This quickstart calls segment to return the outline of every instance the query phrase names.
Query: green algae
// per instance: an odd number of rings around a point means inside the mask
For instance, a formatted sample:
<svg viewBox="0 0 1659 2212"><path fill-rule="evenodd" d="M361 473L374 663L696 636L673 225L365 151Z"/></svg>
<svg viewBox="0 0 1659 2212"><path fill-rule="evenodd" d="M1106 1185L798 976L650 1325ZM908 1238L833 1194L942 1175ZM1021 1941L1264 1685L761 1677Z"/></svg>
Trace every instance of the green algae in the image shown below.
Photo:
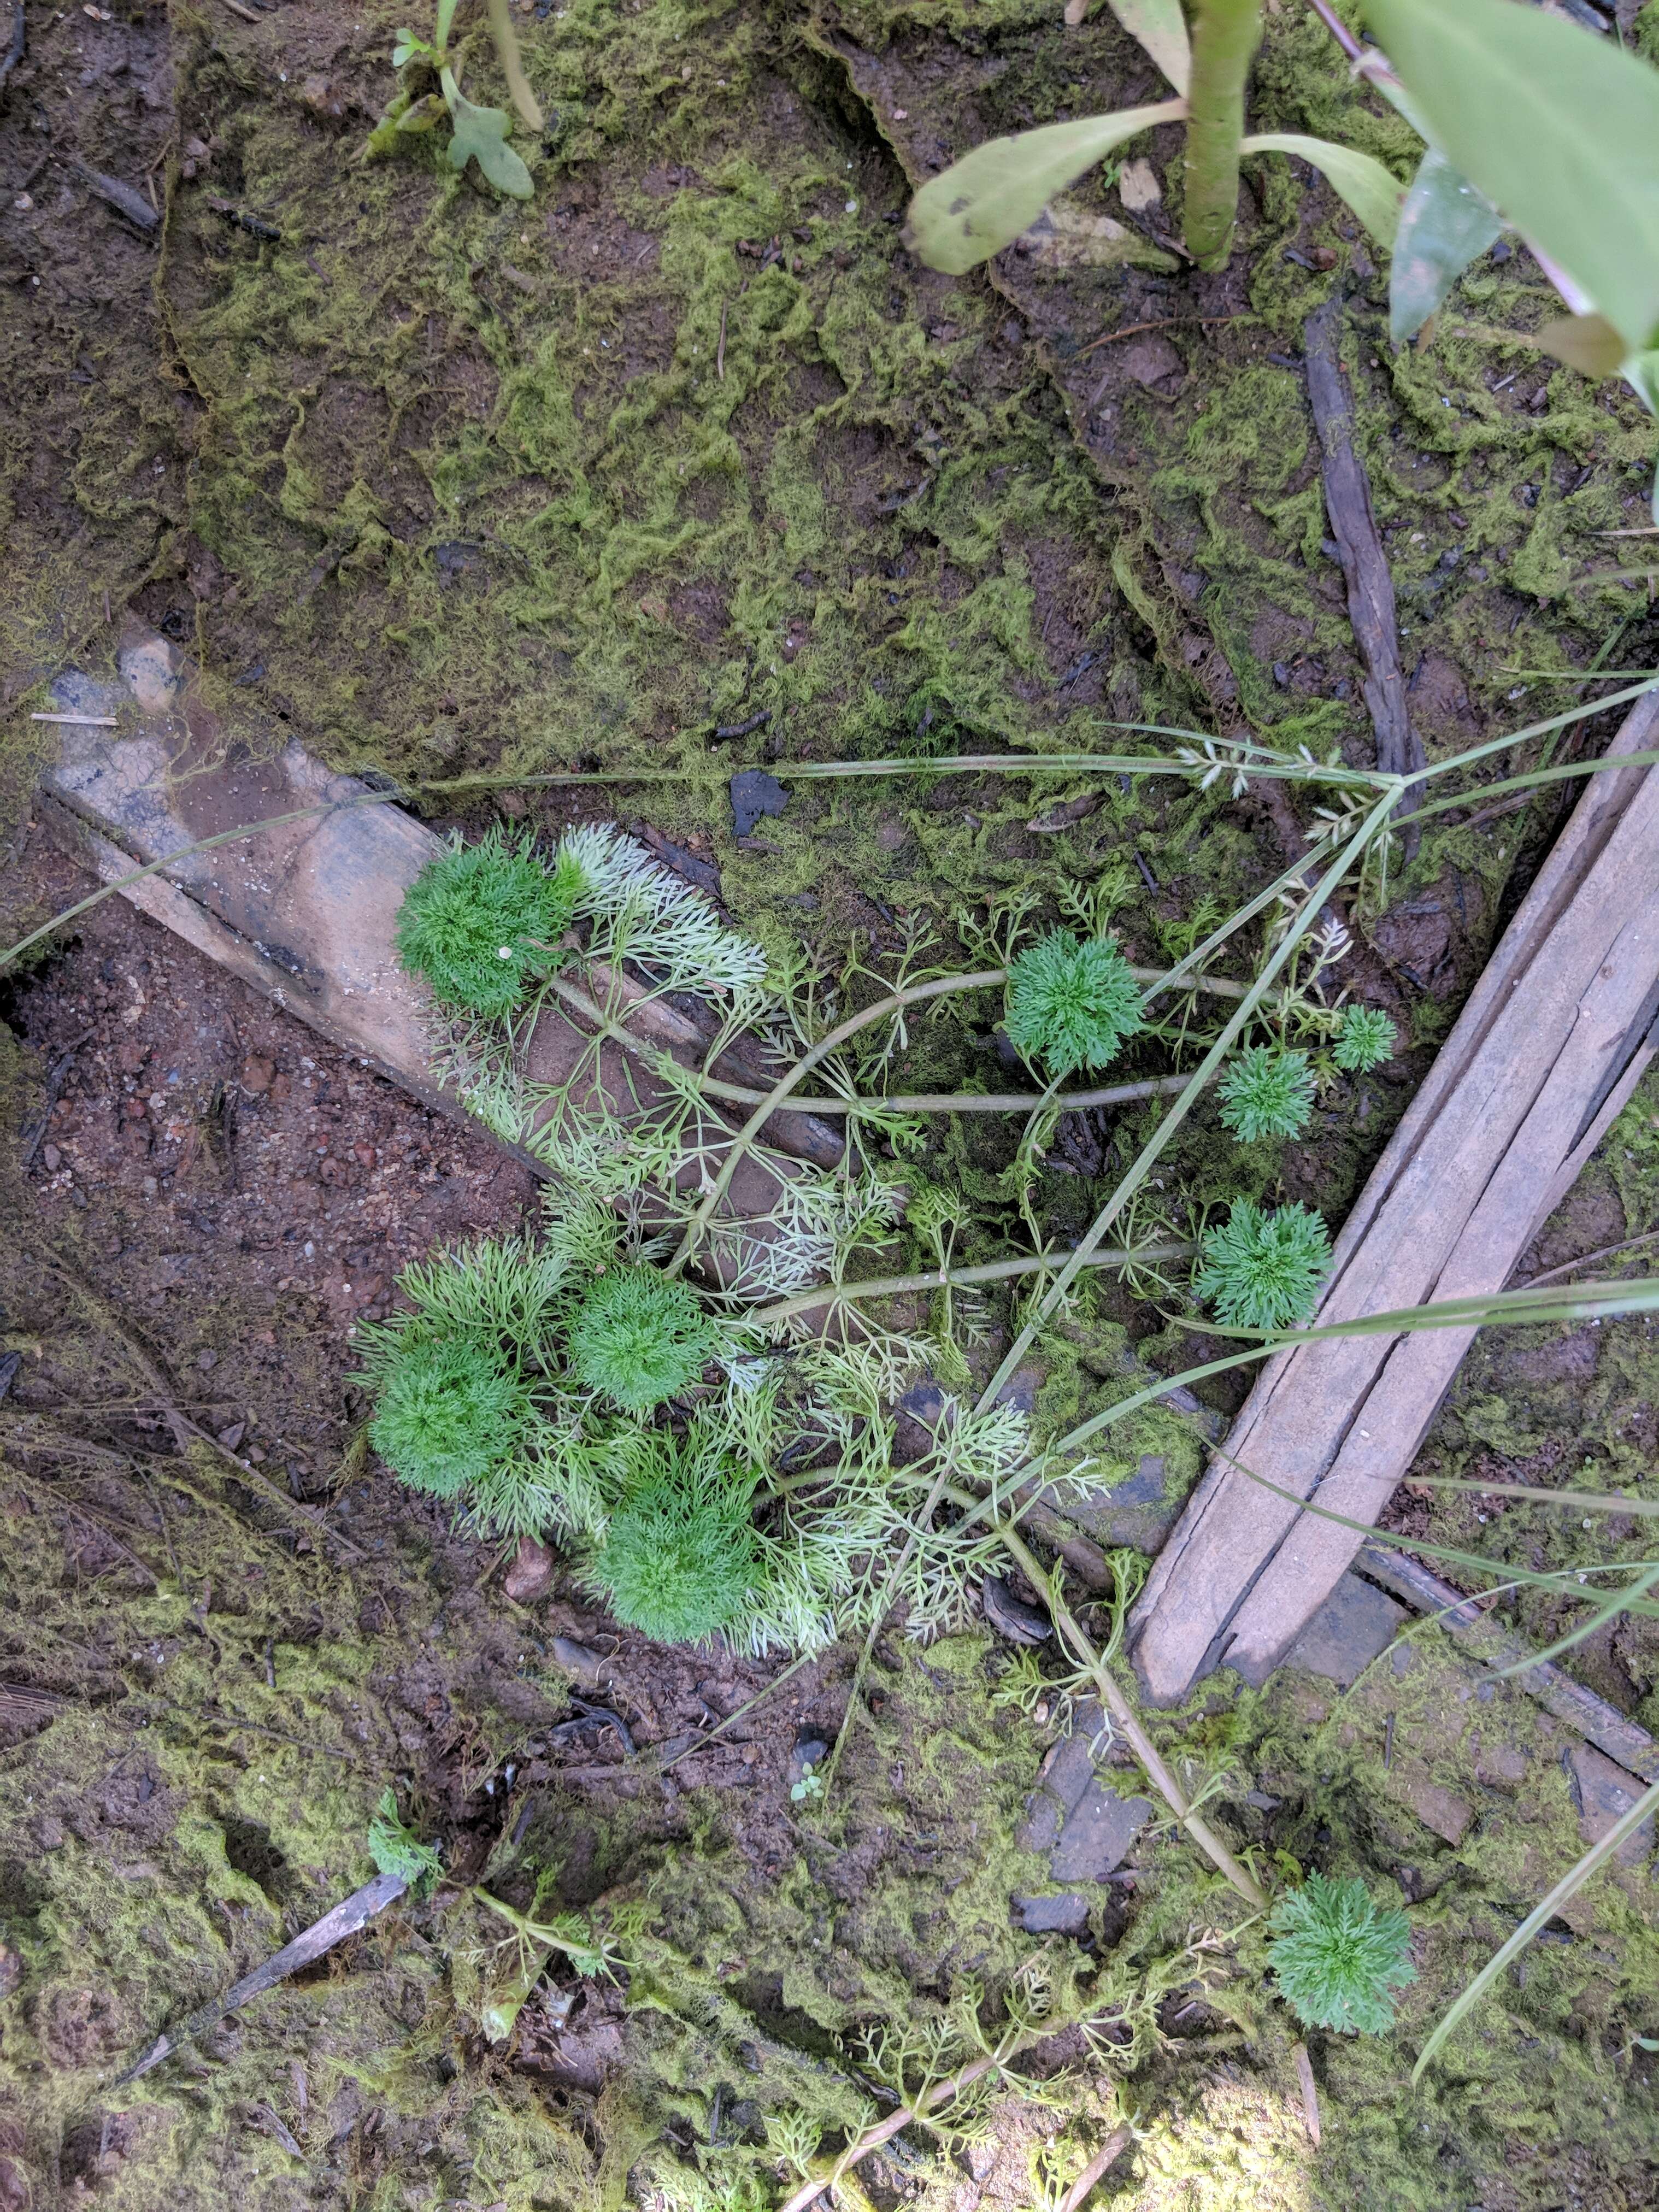
<svg viewBox="0 0 1659 2212"><path fill-rule="evenodd" d="M1348 655L1298 374L1228 340L1195 347L1176 405L1131 397L1144 467L1091 460L1036 345L1002 335L1003 301L919 278L897 248L898 173L783 10L625 9L585 0L530 40L536 88L560 113L530 210L501 210L421 161L351 170L314 120L230 60L202 17L177 18L188 127L224 140L223 168L284 235L260 245L176 187L160 288L175 364L203 409L184 507L142 496L152 445L115 419L75 479L82 507L109 527L117 593L131 589L137 540L187 526L230 581L187 609L210 685L274 739L284 720L338 763L423 773L717 763L994 744L1121 744L1109 717L1234 715L1282 743L1370 740L1329 678ZM210 2076L158 2086L132 2109L155 2115L108 2201L155 2203L170 2160L216 2160L202 2201L288 2185L286 2154L233 2117L298 2057L319 2113L355 2096L382 2117L337 2155L351 2202L395 2203L410 2172L441 2197L617 2205L637 2160L663 2144L732 2202L766 2201L776 2184L757 2147L706 2148L718 2082L844 2130L857 2112L832 2040L872 2017L929 2019L958 1974L1006 1975L1027 1953L1006 1899L1043 1874L1012 1841L1035 1747L987 1721L983 1644L966 1638L880 1669L887 1702L854 1736L844 1806L781 1875L759 1881L703 1801L675 1844L625 1811L597 1822L575 1899L644 1889L656 1946L631 1983L625 2069L593 2112L472 2054L422 1944L388 1929L341 1978L278 1996ZM154 1846L65 1840L9 1922L27 1950L29 2028L6 2057L28 2066L109 1987L94 2063L66 2069L61 2098L278 1939L279 1913L315 1911L362 1875L368 1808L403 1750L380 1691L396 1656L328 1582L289 1560L236 1623L194 1623L192 1592L222 1571L229 1508L168 1500L185 1587L121 1594L118 1617L166 1655L149 1725L162 1789L191 1806ZM1484 729L1522 712L1510 667L1578 667L1631 607L1620 586L1576 587L1642 488L1650 431L1632 403L1554 369L1524 416L1488 388L1531 355L1447 323L1425 352L1388 356L1375 289L1356 300L1349 366L1412 654L1455 664ZM1454 2079L1414 2106L1401 2092L1412 2039L1317 2049L1329 2152L1313 2166L1284 2028L1249 1999L1260 1964L1245 1934L1228 2003L1255 2040L1150 2102L1136 2202L1224 2206L1357 2200L1386 2172L1405 2206L1462 2204L1525 2143L1571 2129L1631 2158L1634 2081L1615 2044L1645 2021L1640 1925L1598 1889L1614 1966L1547 1946L1500 2033L1474 2021ZM1163 888L1128 917L1150 951L1208 896L1255 888L1263 854L1219 798L1081 784L1101 805L1060 838L1031 834L1035 788L914 781L795 793L762 851L720 847L729 896L780 947L874 927L866 897L917 912L1142 856ZM1387 1797L1377 1741L1346 1747L1287 1707L1243 1699L1230 1718L1170 1723L1170 1747L1285 1788L1296 1855L1364 1873L1448 1853ZM1419 2028L1573 1848L1569 1808L1551 1773L1524 1839L1495 1804L1437 1893ZM842 15L865 41L939 38L1002 69L1006 107L1040 121L1087 89L1051 6L866 3ZM1350 252L1340 214L1271 161L1255 170L1262 231L1248 296L1267 341L1291 355L1328 280L1282 258L1283 242ZM1352 137L1398 163L1401 126L1355 95L1316 25L1278 25L1257 82L1261 121ZM1127 1388L1135 1347L1106 1299L1045 1337L1041 1422L1066 1426ZM1015 1218L1006 1133L956 1123L930 1135L924 1163L970 1194L988 1257ZM1182 1844L1163 1843L1127 1943L1131 1964L1170 1955L1216 1896ZM1483 1447L1527 1450L1577 1413L1571 1386L1527 1395L1476 1380L1468 1433ZM1285 1164L1273 1147L1242 1155L1200 1123L1172 1164L1195 1199L1273 1193ZM1171 1497L1198 1471L1191 1424L1151 1408L1112 1442L1109 1481L1162 1456ZM1538 283L1489 264L1455 304L1490 329L1529 329L1548 306ZM1100 703L1069 712L1041 631L1054 608L1109 662ZM941 1020L918 1030L908 1066L931 1086L987 1075L983 1033ZM1413 883L1451 861L1499 895L1523 846L1455 830L1427 838ZM32 1778L64 1792L129 1744L58 1722L31 1759ZM1339 1212L1386 1130L1327 1133L1318 1190ZM1641 1446L1624 1415L1646 1365L1612 1373L1606 1332L1604 1440L1634 1480ZM1616 1133L1631 1219L1649 1220L1650 1149L1634 1106ZM202 1727L230 1680L245 1720L281 1730L301 1711L328 1749ZM83 635L97 592L81 580L79 630L28 615L40 666ZM1090 1183L1046 1177L1042 1205L1058 1229L1088 1218ZM846 1900L837 1870L884 1829L880 1878ZM652 805L669 830L710 826L708 797L691 790ZM483 1766L516 1741L510 1716L469 1716ZM769 730L709 753L712 730L768 708ZM277 2094L284 2120L324 2157L330 2130ZM1121 71L1133 52L1103 21L1087 52ZM390 45L382 7L345 61ZM52 1628L80 1637L96 1605L77 1600ZM1431 1777L1467 1786L1466 1761L1435 1752ZM1151 1107L1114 1125L1132 1147L1156 1118ZM1273 664L1301 658L1306 688L1281 687ZM183 549L155 562L176 589Z"/></svg>

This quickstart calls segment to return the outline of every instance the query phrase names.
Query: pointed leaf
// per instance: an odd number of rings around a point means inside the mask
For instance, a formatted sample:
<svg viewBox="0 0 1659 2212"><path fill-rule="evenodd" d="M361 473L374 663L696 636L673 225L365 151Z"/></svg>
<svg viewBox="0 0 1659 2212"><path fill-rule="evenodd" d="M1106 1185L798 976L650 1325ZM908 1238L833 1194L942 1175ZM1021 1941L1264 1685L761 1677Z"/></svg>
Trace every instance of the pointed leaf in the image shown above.
<svg viewBox="0 0 1659 2212"><path fill-rule="evenodd" d="M1113 13L1124 28L1133 36L1182 95L1188 92L1191 64L1190 43L1180 0L1108 0Z"/></svg>
<svg viewBox="0 0 1659 2212"><path fill-rule="evenodd" d="M1441 308L1460 274L1492 246L1504 226L1496 209L1432 146L1425 152L1402 207L1390 275L1390 336L1395 345L1406 343Z"/></svg>
<svg viewBox="0 0 1659 2212"><path fill-rule="evenodd" d="M1573 279L1636 352L1659 338L1659 72L1589 31L1514 0L1367 0L1367 14L1435 143L1460 171Z"/></svg>
<svg viewBox="0 0 1659 2212"><path fill-rule="evenodd" d="M520 155L505 143L512 124L509 116L499 108L474 105L458 91L452 73L446 70L441 79L453 124L453 133L447 155L452 167L459 172L470 158L477 158L483 174L500 192L525 200L532 196L533 186L529 171Z"/></svg>
<svg viewBox="0 0 1659 2212"><path fill-rule="evenodd" d="M1175 100L1036 130L984 143L923 186L911 204L908 234L913 248L927 265L946 273L960 275L1010 244L1034 222L1051 198L1125 141L1158 125L1185 116L1185 101Z"/></svg>
<svg viewBox="0 0 1659 2212"><path fill-rule="evenodd" d="M1629 352L1620 332L1601 315L1589 313L1558 319L1542 326L1537 333L1538 343L1555 357L1591 378L1601 380L1618 374Z"/></svg>
<svg viewBox="0 0 1659 2212"><path fill-rule="evenodd" d="M1241 143L1241 154L1275 151L1297 156L1317 167L1358 219L1385 249L1393 246L1405 190L1386 167L1374 157L1331 142L1293 133L1248 136Z"/></svg>

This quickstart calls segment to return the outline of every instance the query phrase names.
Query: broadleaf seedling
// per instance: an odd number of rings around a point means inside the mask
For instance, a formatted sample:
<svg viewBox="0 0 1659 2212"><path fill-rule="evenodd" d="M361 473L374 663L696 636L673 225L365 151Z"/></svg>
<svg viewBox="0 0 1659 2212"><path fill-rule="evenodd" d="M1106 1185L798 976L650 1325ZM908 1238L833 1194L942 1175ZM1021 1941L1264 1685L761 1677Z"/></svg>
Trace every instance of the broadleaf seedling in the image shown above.
<svg viewBox="0 0 1659 2212"><path fill-rule="evenodd" d="M438 0L433 39L428 41L407 27L398 30L391 60L398 71L413 67L414 81L404 85L364 147L365 158L392 150L400 137L435 128L448 115L452 133L447 155L451 167L459 172L474 158L487 181L504 195L528 200L534 190L530 171L519 154L506 143L514 120L506 110L473 102L459 89L460 56L449 42L458 0ZM489 28L515 112L532 131L539 133L544 125L541 110L523 70L507 0L486 0ZM437 78L437 91L419 91L416 85L422 74Z"/></svg>

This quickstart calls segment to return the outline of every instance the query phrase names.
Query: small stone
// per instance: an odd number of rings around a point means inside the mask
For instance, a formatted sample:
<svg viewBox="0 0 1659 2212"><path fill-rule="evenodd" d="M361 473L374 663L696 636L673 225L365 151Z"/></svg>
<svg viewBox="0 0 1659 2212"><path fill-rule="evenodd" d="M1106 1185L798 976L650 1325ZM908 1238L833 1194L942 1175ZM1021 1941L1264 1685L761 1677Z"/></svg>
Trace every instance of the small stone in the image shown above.
<svg viewBox="0 0 1659 2212"><path fill-rule="evenodd" d="M1024 1931L1030 1935L1057 1934L1076 1936L1087 1928L1089 1907L1086 1899L1074 1892L1047 1896L1014 1897L1013 1905Z"/></svg>
<svg viewBox="0 0 1659 2212"><path fill-rule="evenodd" d="M1174 345L1165 337L1152 336L1141 338L1124 349L1121 365L1127 374L1145 387L1152 387L1175 378L1185 379L1185 364Z"/></svg>
<svg viewBox="0 0 1659 2212"><path fill-rule="evenodd" d="M241 1073L242 1088L251 1095L259 1095L270 1091L275 1074L274 1062L268 1058L251 1054L245 1060Z"/></svg>
<svg viewBox="0 0 1659 2212"><path fill-rule="evenodd" d="M1483 1740L1476 1745L1475 1771L1478 1779L1486 1784L1517 1785L1526 1778L1529 1764L1527 1755L1518 1746L1502 1740L1489 1742Z"/></svg>
<svg viewBox="0 0 1659 2212"><path fill-rule="evenodd" d="M734 834L738 839L750 835L762 817L781 816L787 803L787 795L776 778L761 769L746 769L731 777L729 790Z"/></svg>
<svg viewBox="0 0 1659 2212"><path fill-rule="evenodd" d="M1373 1585L1351 1572L1344 1575L1329 1596L1305 1624L1283 1663L1304 1668L1347 1689L1393 1642L1407 1616L1404 1609Z"/></svg>
<svg viewBox="0 0 1659 2212"><path fill-rule="evenodd" d="M205 1370L210 1370L217 1364L218 1356L216 1352L209 1346L198 1352L197 1361L198 1367Z"/></svg>
<svg viewBox="0 0 1659 2212"><path fill-rule="evenodd" d="M48 1173L55 1173L61 1164L63 1154L55 1144L48 1142L42 1148L42 1157L44 1164Z"/></svg>
<svg viewBox="0 0 1659 2212"><path fill-rule="evenodd" d="M246 1425L245 1421L238 1421L217 1433L217 1441L228 1449L234 1451L240 1446L246 1433Z"/></svg>
<svg viewBox="0 0 1659 2212"><path fill-rule="evenodd" d="M1129 213L1139 214L1161 204L1163 197L1161 184L1151 161L1143 156L1125 162L1118 178L1118 189L1121 203Z"/></svg>
<svg viewBox="0 0 1659 2212"><path fill-rule="evenodd" d="M1018 1599L1003 1580L988 1575L982 1588L982 1606L985 1617L994 1629L1009 1643L1029 1647L1038 1645L1050 1638L1053 1628L1047 1615Z"/></svg>
<svg viewBox="0 0 1659 2212"><path fill-rule="evenodd" d="M503 1579L503 1589L508 1598L520 1604L526 1604L544 1595L552 1582L555 1565L554 1556L546 1546L526 1536L520 1540L517 1553Z"/></svg>
<svg viewBox="0 0 1659 2212"><path fill-rule="evenodd" d="M808 1768L816 1768L829 1753L828 1741L808 1729L799 1736L793 1750L787 1771L787 1781L792 1788L801 1781Z"/></svg>
<svg viewBox="0 0 1659 2212"><path fill-rule="evenodd" d="M551 1652L556 1663L574 1679L590 1686L597 1685L605 1679L605 1663L600 1655L575 1641L562 1636L556 1636L551 1642Z"/></svg>
<svg viewBox="0 0 1659 2212"><path fill-rule="evenodd" d="M343 101L341 94L326 76L311 76L304 79L298 90L298 96L301 103L316 114L333 119L343 114Z"/></svg>
<svg viewBox="0 0 1659 2212"><path fill-rule="evenodd" d="M1152 1815L1152 1803L1144 1796L1122 1797L1097 1776L1066 1818L1049 1859L1050 1874L1056 1881L1103 1881L1121 1863L1139 1830Z"/></svg>
<svg viewBox="0 0 1659 2212"><path fill-rule="evenodd" d="M35 204L32 196L25 191L15 196L12 203L15 211L24 213L32 211Z"/></svg>
<svg viewBox="0 0 1659 2212"><path fill-rule="evenodd" d="M1474 1808L1454 1792L1433 1782L1424 1769L1412 1762L1398 1762L1385 1779L1385 1788L1395 1800L1406 1805L1425 1825L1454 1847L1461 1843L1474 1819Z"/></svg>

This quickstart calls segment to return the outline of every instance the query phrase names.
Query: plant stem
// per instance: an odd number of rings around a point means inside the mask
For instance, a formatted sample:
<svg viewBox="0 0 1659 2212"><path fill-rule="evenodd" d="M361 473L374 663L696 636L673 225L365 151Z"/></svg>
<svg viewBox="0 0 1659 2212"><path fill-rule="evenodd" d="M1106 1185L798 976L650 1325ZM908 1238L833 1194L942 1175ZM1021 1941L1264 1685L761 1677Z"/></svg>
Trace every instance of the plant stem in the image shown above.
<svg viewBox="0 0 1659 2212"><path fill-rule="evenodd" d="M1066 1603L1057 1576L1049 1573L1012 1525L1002 1523L996 1533L1035 1588L1045 1595L1058 1627L1093 1680L1103 1706L1180 1823L1237 1893L1259 1911L1267 1907L1267 1894L1203 1815L1193 1808L1109 1670Z"/></svg>
<svg viewBox="0 0 1659 2212"><path fill-rule="evenodd" d="M731 1183L738 1164L772 1114L787 1099L803 1077L860 1030L908 1007L953 992L993 986L1004 981L1006 972L1001 969L937 980L902 989L849 1017L810 1049L786 1072L736 1133L720 1170L685 1229L678 1249L666 1265L665 1273L672 1278L684 1267Z"/></svg>
<svg viewBox="0 0 1659 2212"><path fill-rule="evenodd" d="M848 2169L920 2116L957 2096L985 2074L1000 2069L1041 2037L1009 2035L1000 2040L995 2051L974 2059L955 2074L929 2085L912 2104L904 2104L882 2121L871 2124L836 2158L824 2161L823 2172L809 2179L787 2199L780 2212L805 2212L823 2193L834 2188Z"/></svg>
<svg viewBox="0 0 1659 2212"><path fill-rule="evenodd" d="M1193 30L1193 56L1185 167L1185 235L1188 249L1200 269L1212 271L1224 266L1230 253L1237 217L1239 182L1239 149L1243 133L1245 88L1250 63L1261 40L1261 0L1198 0Z"/></svg>
<svg viewBox="0 0 1659 2212"><path fill-rule="evenodd" d="M834 1096L793 1098L791 1110L832 1115L852 1115L868 1109L897 1112L1030 1112L1048 1103L1065 1113L1176 1093L1185 1085L1186 1077L1169 1075L1054 1097L1036 1093L983 1093L884 1094L867 1099ZM556 973L546 979L549 986L568 1007L594 1024L602 1037L614 1042L641 1061L654 1062L665 1048L639 1037L608 1015L589 994ZM756 1105L769 1095L759 1088L730 1082L699 1071L698 1087L714 1097L744 1105ZM1224 996L1243 995L1243 987L1221 979L1199 978L1194 987ZM1133 970L1143 981L1163 981L1162 971Z"/></svg>
<svg viewBox="0 0 1659 2212"><path fill-rule="evenodd" d="M544 117L523 70L517 40L509 10L509 0L486 0L487 14L492 37L514 108L532 131L540 132L544 126Z"/></svg>
<svg viewBox="0 0 1659 2212"><path fill-rule="evenodd" d="M1042 1299L1038 1311L1028 1319L980 1397L975 1410L984 1412L1018 1367L1041 1327L1055 1309L1076 1273L1089 1259L1145 1180L1212 1078L1216 1074L1255 1012L1291 960L1328 899L1356 861L1361 861L1372 840L1385 830L1398 782L1370 810L1308 895L1305 903L1166 1115L1114 1190L1089 1231Z"/></svg>
<svg viewBox="0 0 1659 2212"><path fill-rule="evenodd" d="M1053 1268L1060 1255L1036 1255L956 1269L938 1268L907 1275L831 1283L790 1297L743 1318L744 1327L771 1327L798 1315L841 1303L946 1287L957 1288L1002 1280ZM1199 1248L1191 1241L1177 1241L1128 1249L1098 1250L1089 1256L1087 1265L1118 1268L1190 1258Z"/></svg>

